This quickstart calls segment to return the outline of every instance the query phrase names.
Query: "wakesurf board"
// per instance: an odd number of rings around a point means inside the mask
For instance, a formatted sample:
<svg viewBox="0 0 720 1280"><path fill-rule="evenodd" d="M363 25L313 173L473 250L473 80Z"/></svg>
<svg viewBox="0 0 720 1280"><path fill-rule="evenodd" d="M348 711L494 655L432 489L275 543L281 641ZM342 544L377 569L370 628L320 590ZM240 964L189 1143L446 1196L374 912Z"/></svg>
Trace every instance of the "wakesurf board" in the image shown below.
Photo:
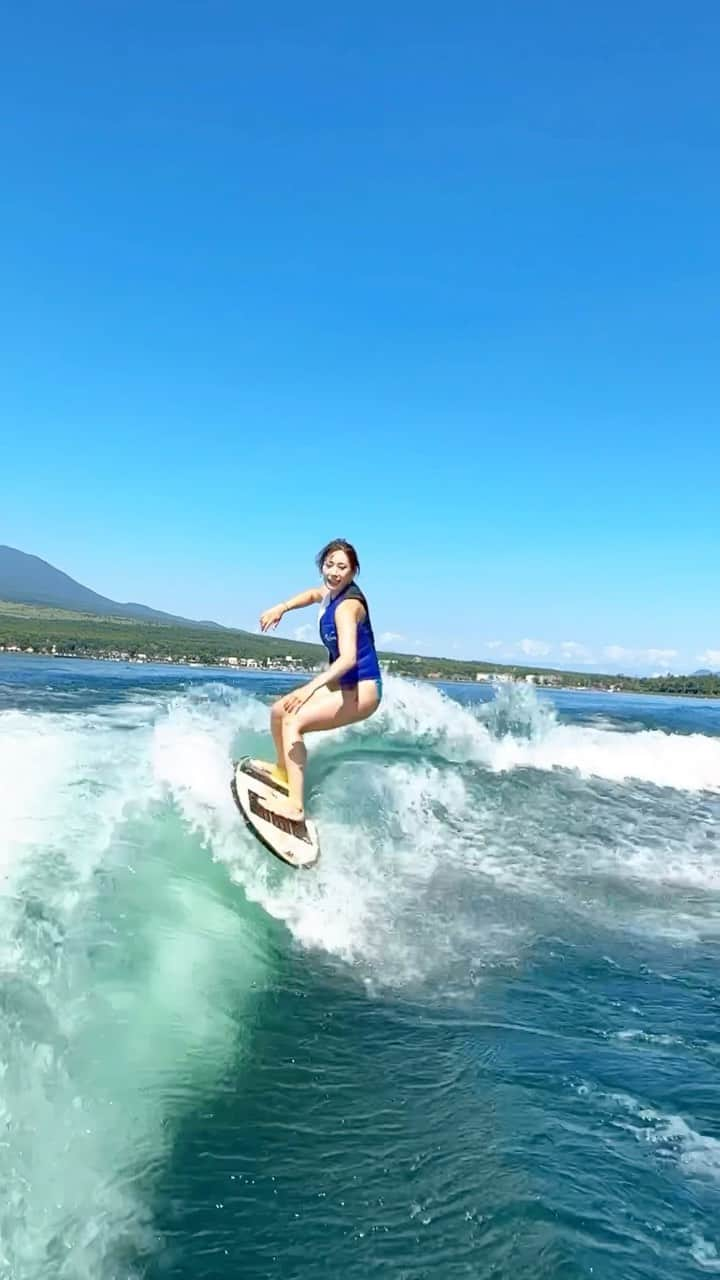
<svg viewBox="0 0 720 1280"><path fill-rule="evenodd" d="M316 863L320 853L319 842L315 826L310 820L294 821L274 811L273 801L287 796L287 788L256 768L247 756L235 764L231 785L233 797L246 823L258 840L276 857L296 869L311 867Z"/></svg>

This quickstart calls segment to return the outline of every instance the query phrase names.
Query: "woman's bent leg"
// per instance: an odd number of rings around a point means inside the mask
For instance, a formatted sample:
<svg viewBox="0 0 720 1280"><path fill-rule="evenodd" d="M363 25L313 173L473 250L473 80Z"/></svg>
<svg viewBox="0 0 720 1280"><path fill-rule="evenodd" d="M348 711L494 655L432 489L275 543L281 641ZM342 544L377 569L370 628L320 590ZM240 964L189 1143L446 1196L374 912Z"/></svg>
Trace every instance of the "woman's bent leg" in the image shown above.
<svg viewBox="0 0 720 1280"><path fill-rule="evenodd" d="M286 774L287 770L283 736L283 719L285 715L281 699L273 705L271 712L271 730L275 748L278 771L282 774Z"/></svg>
<svg viewBox="0 0 720 1280"><path fill-rule="evenodd" d="M281 699L274 703L271 709L270 727L275 748L276 762L274 766L267 761L260 759L253 759L251 763L255 772L268 780L287 785L287 777L282 727L283 718L285 714Z"/></svg>
<svg viewBox="0 0 720 1280"><path fill-rule="evenodd" d="M363 681L353 688L342 688L335 691L321 690L315 695L296 713L283 716L282 723L283 746L289 785L289 808L294 816L302 816L304 812L304 786L307 752L304 742L304 733L317 732L346 726L368 718L377 708L380 701L376 681Z"/></svg>

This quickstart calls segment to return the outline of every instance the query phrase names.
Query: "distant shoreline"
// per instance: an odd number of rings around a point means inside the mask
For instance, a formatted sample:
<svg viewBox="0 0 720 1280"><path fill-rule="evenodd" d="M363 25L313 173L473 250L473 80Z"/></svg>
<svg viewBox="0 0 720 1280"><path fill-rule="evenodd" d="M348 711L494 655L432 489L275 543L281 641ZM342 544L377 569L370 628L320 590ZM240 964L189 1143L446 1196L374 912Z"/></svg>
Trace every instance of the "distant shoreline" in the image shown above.
<svg viewBox="0 0 720 1280"><path fill-rule="evenodd" d="M263 675L270 676L275 674L302 675L306 676L318 671L320 667L308 667L277 665L266 666L258 664L252 665L242 665L233 663L178 659L169 657L117 657L104 654L65 652L32 651L0 646L0 660L4 657L36 659L104 662L113 665L177 667L199 669L219 670L230 673L246 675Z"/></svg>
<svg viewBox="0 0 720 1280"><path fill-rule="evenodd" d="M163 665L195 666L246 671L257 670L302 676L323 670L328 656L318 642L305 642L239 630L215 630L82 614L39 606L23 606L0 600L0 652L21 652L30 655L115 661L157 662ZM456 683L521 682L546 688L645 693L715 698L720 697L720 674L643 677L597 671L578 671L515 663L501 663L379 650L381 666L387 673L426 681Z"/></svg>
<svg viewBox="0 0 720 1280"><path fill-rule="evenodd" d="M307 676L323 668L316 666L310 667L275 665L248 665L157 657L114 657L103 654L60 652L51 653L25 650L0 645L0 660L4 657L32 659L88 661L108 663L113 666L124 665L141 667L154 666L207 670L246 676ZM506 685L530 687L543 692L598 693L609 695L636 695L646 697L688 698L697 700L720 701L720 694L713 693L614 687L609 688L601 684L582 685L557 683L545 684L521 677L510 677L502 672L497 679L487 678L480 681L457 675L428 675L421 672L394 672L381 662L386 674L396 675L402 679L419 680L430 685L456 684L474 688L491 686L496 687Z"/></svg>

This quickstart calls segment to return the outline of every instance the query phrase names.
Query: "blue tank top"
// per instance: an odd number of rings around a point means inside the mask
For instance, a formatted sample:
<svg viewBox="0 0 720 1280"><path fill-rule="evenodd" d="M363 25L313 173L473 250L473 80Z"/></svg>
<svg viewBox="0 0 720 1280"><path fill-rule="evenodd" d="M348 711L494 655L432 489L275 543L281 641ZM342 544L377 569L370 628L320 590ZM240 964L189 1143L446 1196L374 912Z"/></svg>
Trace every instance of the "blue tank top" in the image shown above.
<svg viewBox="0 0 720 1280"><path fill-rule="evenodd" d="M355 687L360 680L371 679L379 680L381 676L367 602L363 594L355 584L352 583L334 598L329 598L319 620L320 637L328 652L330 664L339 658L339 648L335 620L335 613L338 605L348 599L359 599L364 607L367 615L357 625L357 663L339 678L340 687Z"/></svg>

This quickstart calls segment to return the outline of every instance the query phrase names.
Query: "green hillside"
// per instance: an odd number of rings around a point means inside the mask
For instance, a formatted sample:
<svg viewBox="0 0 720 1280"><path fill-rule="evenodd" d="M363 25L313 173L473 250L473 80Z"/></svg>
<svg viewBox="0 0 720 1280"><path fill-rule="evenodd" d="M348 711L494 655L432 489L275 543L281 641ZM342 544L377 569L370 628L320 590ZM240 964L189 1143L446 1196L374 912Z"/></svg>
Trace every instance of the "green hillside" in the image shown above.
<svg viewBox="0 0 720 1280"><path fill-rule="evenodd" d="M200 627L207 630L219 626L215 622L201 621L197 622L134 602L119 603L90 589L38 556L1 544L0 549L0 598L9 602L34 605L48 608L84 612L103 617L116 617Z"/></svg>
<svg viewBox="0 0 720 1280"><path fill-rule="evenodd" d="M264 666L294 666L304 669L325 665L325 649L316 644L228 629L224 630L110 617L0 600L0 650L14 649L66 656L214 664L230 659ZM450 659L384 652L380 654L385 670L398 675L449 681L471 681L494 676L519 680L529 679L540 685L565 688L591 688L618 691L720 697L720 676L700 674L646 678Z"/></svg>
<svg viewBox="0 0 720 1280"><path fill-rule="evenodd" d="M141 654L150 659L215 663L222 657L241 657L262 662L289 656L309 665L323 660L324 651L319 645L258 635L240 630L223 630L156 622L138 621L5 601L0 601L0 645L51 652L53 647L59 652L76 656L108 657L126 654L134 658Z"/></svg>

